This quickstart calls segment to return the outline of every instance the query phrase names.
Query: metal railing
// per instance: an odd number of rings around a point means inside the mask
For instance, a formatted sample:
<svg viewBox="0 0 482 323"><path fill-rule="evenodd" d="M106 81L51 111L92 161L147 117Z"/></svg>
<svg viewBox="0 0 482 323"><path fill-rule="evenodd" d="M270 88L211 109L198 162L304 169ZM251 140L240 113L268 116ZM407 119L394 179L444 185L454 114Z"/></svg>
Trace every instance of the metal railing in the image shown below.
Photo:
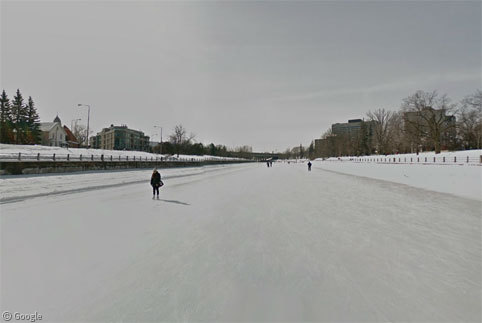
<svg viewBox="0 0 482 323"><path fill-rule="evenodd" d="M231 161L238 160L240 159L226 158L204 157L200 159L189 157L161 156L156 156L116 155L94 154L43 154L39 153L35 154L28 154L18 152L20 153L0 153L0 162L50 162L54 161L71 162L116 162L192 162L215 161Z"/></svg>
<svg viewBox="0 0 482 323"><path fill-rule="evenodd" d="M464 164L469 165L482 165L482 155L480 156L421 156L409 157L405 156L401 157L386 156L348 157L342 157L335 159L327 159L327 161L335 161L365 163L399 164L436 164L441 165L456 164L460 165Z"/></svg>

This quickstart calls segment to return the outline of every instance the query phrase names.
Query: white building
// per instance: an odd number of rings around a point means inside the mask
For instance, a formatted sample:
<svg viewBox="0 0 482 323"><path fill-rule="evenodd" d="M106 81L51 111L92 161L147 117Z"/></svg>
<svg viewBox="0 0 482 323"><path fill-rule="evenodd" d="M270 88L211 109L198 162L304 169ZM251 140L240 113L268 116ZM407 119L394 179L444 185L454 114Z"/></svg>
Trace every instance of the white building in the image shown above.
<svg viewBox="0 0 482 323"><path fill-rule="evenodd" d="M60 119L57 115L53 122L46 122L40 123L41 137L41 144L47 146L58 146L62 147L67 146L67 134L63 128Z"/></svg>

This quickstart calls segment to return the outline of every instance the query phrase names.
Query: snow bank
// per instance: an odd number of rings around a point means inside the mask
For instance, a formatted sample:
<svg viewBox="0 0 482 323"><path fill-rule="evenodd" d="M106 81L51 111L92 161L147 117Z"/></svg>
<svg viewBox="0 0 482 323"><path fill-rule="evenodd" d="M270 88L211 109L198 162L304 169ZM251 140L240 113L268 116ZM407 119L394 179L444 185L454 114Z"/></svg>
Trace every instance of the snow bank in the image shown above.
<svg viewBox="0 0 482 323"><path fill-rule="evenodd" d="M319 168L324 170L388 181L425 189L438 192L447 193L471 199L482 200L482 166L460 165L455 164L451 165L417 164L394 164L372 163L343 162L321 161L318 160L314 162L314 168Z"/></svg>
<svg viewBox="0 0 482 323"><path fill-rule="evenodd" d="M482 149L477 150L453 151L445 151L438 154L434 152L423 152L418 154L400 154L382 155L360 156L354 156L332 157L326 159L318 158L317 161L348 161L371 162L381 162L404 163L425 163L423 162L432 163L460 163L481 164ZM467 157L469 161L467 163Z"/></svg>
<svg viewBox="0 0 482 323"><path fill-rule="evenodd" d="M32 158L38 154L51 156L55 153L59 157L69 154L70 158L75 159L81 155L84 156L113 156L113 158L124 157L129 156L129 157L158 158L189 161L226 160L243 160L239 158L234 158L224 157L205 155L201 156L193 155L179 155L155 154L146 152L136 151L110 150L97 149L75 148L58 147L37 145L22 145L0 144L0 159L6 160L14 158L20 153L25 158L29 157Z"/></svg>

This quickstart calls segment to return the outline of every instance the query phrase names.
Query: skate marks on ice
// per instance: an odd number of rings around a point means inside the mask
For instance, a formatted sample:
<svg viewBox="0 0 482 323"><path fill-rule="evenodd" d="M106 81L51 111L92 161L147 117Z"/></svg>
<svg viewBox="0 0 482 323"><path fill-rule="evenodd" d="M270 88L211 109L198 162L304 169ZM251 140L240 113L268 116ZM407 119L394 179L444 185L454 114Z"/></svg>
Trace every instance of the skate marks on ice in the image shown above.
<svg viewBox="0 0 482 323"><path fill-rule="evenodd" d="M146 182L146 180L138 180L134 181L124 182L114 184L98 185L87 187L73 189L57 190L49 192L33 194L26 195L15 197L16 196L10 197L0 198L0 204L12 203L24 201L28 199L34 198L51 196L60 195L65 195L86 192L105 189L114 188L121 186L126 185L138 184Z"/></svg>
<svg viewBox="0 0 482 323"><path fill-rule="evenodd" d="M194 181L180 185L169 185L162 195L165 200L187 202L194 207L183 207L171 202L146 203L146 186L142 183L124 193L119 189L87 192L65 199L42 199L2 207L4 276L3 295L11 308L39 308L49 319L61 321L374 321L480 321L481 281L480 202L376 180L325 172L307 172L305 167L275 165L271 171L255 165L248 171L231 173L224 176L206 176L204 181ZM70 210L68 214L51 212L53 207Z"/></svg>
<svg viewBox="0 0 482 323"><path fill-rule="evenodd" d="M169 191L169 198L178 199L182 196L189 196L196 208L182 208L184 225L179 225L176 230L165 228L172 236L157 235L162 241L142 255L132 268L122 274L124 286L94 302L90 311L83 311L84 319L136 321L334 321L432 321L480 321L481 282L480 253L480 202L378 180L321 172L308 174L305 170L280 166L267 173L264 168L222 179L211 178L209 195L197 198L192 194L206 188L206 183L198 182ZM175 221L181 219L176 212Z"/></svg>
<svg viewBox="0 0 482 323"><path fill-rule="evenodd" d="M149 177L149 170L118 170L114 171L106 171L75 173L55 174L43 174L2 176L0 179L0 204L19 202L32 198L79 193L97 190L109 189L121 186L139 184L145 183ZM185 179L189 182L196 178L201 180L207 176L214 176L242 170L251 166L242 164L243 165L225 165L181 168L163 169L162 176L163 179Z"/></svg>

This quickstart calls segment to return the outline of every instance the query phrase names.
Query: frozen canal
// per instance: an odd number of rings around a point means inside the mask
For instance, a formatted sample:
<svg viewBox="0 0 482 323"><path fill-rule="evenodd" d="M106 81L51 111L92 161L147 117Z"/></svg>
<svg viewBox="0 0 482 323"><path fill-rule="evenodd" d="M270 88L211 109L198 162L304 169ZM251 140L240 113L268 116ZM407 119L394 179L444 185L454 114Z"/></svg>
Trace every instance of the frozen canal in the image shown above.
<svg viewBox="0 0 482 323"><path fill-rule="evenodd" d="M87 190L65 189L66 193L10 201L1 205L1 309L16 312L41 314L44 321L214 321L481 321L481 202L393 183L331 172L315 167L309 174L304 164L275 164L270 169L263 164L222 167L190 174L166 177L160 200L151 200L150 170L134 172L137 179L115 185L111 180L124 177L122 172L52 176L24 177L0 181L5 192L16 190L21 194L21 185L44 192L52 190L51 186L84 183L89 187L109 183L103 188ZM176 170L161 170L162 175L175 174Z"/></svg>

